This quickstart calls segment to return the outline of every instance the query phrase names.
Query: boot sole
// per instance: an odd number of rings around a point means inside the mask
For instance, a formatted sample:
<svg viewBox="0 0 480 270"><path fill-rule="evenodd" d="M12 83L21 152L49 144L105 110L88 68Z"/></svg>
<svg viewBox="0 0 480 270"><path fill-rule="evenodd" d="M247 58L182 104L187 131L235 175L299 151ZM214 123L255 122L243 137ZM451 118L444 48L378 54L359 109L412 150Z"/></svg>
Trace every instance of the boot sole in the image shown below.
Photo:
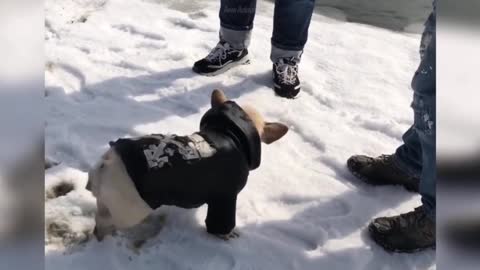
<svg viewBox="0 0 480 270"><path fill-rule="evenodd" d="M216 71L208 73L204 73L193 70L195 72L198 74L205 76L211 77L224 73L234 67L241 65L246 65L250 64L250 60L248 54L239 60L234 62L232 62L226 65L220 69Z"/></svg>
<svg viewBox="0 0 480 270"><path fill-rule="evenodd" d="M279 91L279 88L274 85L273 84L273 89L276 95L280 97L290 99L294 99L298 98L301 90L301 88L299 88L298 92L297 92L294 94L284 94Z"/></svg>

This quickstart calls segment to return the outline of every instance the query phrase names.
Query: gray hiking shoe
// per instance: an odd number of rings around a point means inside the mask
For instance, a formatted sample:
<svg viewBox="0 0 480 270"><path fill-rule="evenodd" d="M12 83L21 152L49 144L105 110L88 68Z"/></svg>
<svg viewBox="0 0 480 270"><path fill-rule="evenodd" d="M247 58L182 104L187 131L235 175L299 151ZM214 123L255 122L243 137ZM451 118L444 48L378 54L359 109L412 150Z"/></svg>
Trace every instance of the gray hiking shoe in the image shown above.
<svg viewBox="0 0 480 270"><path fill-rule="evenodd" d="M274 90L277 95L281 97L292 99L296 97L301 90L301 86L300 81L298 75L298 60L293 57L291 58L280 58L277 62L273 64L273 78Z"/></svg>
<svg viewBox="0 0 480 270"><path fill-rule="evenodd" d="M398 216L377 218L371 222L368 228L370 235L375 242L386 250L392 252L404 252L409 253L435 247L436 237L436 230L434 221L429 218L425 213L422 206L416 208L414 211L404 214Z"/></svg>
<svg viewBox="0 0 480 270"><path fill-rule="evenodd" d="M364 182L373 185L403 185L408 191L418 192L419 184L419 178L407 175L394 164L393 159L393 155L384 155L374 158L362 155L357 155L349 158L346 165L352 174Z"/></svg>
<svg viewBox="0 0 480 270"><path fill-rule="evenodd" d="M226 71L235 66L249 63L248 53L248 49L236 49L232 48L230 44L224 41L220 41L216 46L206 57L195 62L192 68L193 71L199 74L207 76L214 76L222 73Z"/></svg>

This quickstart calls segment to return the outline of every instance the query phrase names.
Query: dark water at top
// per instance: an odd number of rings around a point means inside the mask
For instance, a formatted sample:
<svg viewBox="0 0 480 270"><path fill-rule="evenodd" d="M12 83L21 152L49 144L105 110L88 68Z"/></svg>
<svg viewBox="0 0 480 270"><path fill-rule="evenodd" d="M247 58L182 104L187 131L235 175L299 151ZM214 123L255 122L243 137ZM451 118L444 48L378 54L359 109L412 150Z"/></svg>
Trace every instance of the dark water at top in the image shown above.
<svg viewBox="0 0 480 270"><path fill-rule="evenodd" d="M421 24L425 21L432 9L432 0L316 0L317 12L325 16L329 16L328 12L322 12L322 7L331 7L341 10L346 16L347 21L367 24L396 31L412 31L411 25L416 24ZM420 28L413 32L421 31Z"/></svg>
<svg viewBox="0 0 480 270"><path fill-rule="evenodd" d="M432 0L316 0L316 13L329 17L338 18L338 12L332 12L332 8L339 10L345 15L347 21L351 22L362 23L396 31L421 32L423 27L420 27L428 16L432 9ZM193 12L201 9L205 6L205 2L215 0L143 0L147 1L165 4L174 9L186 12ZM266 0L256 0L259 3ZM265 1L275 2L275 0L267 0ZM411 25L417 25L417 27L411 27Z"/></svg>

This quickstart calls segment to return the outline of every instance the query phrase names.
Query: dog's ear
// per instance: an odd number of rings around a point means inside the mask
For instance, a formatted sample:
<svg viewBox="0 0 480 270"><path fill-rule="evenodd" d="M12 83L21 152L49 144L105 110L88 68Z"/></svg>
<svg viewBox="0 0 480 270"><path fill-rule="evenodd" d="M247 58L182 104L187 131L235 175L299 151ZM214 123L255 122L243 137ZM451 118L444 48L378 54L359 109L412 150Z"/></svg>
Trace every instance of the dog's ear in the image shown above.
<svg viewBox="0 0 480 270"><path fill-rule="evenodd" d="M211 97L211 108L219 106L228 100L223 91L218 89L216 89L212 92Z"/></svg>
<svg viewBox="0 0 480 270"><path fill-rule="evenodd" d="M288 132L288 128L286 125L279 123L273 123L267 122L264 127L261 139L264 143L269 144L274 142L281 138Z"/></svg>

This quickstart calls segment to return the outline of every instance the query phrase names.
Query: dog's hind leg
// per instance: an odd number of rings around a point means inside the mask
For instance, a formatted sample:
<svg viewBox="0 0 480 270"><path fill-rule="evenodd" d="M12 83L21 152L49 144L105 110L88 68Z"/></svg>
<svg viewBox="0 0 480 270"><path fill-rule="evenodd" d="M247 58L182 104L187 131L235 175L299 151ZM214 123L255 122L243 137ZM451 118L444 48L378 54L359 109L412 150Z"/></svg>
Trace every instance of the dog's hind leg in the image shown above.
<svg viewBox="0 0 480 270"><path fill-rule="evenodd" d="M95 226L93 233L97 239L98 241L102 241L105 236L114 233L115 229L110 211L108 209L98 198L97 201L97 212L95 218L96 225Z"/></svg>
<svg viewBox="0 0 480 270"><path fill-rule="evenodd" d="M151 214L153 211L145 201L140 196L121 159L116 153L115 151L112 151L108 160L104 162L104 166L100 170L102 171L101 176L101 181L99 196L98 196L108 209L115 227L119 229L126 229L138 224Z"/></svg>

